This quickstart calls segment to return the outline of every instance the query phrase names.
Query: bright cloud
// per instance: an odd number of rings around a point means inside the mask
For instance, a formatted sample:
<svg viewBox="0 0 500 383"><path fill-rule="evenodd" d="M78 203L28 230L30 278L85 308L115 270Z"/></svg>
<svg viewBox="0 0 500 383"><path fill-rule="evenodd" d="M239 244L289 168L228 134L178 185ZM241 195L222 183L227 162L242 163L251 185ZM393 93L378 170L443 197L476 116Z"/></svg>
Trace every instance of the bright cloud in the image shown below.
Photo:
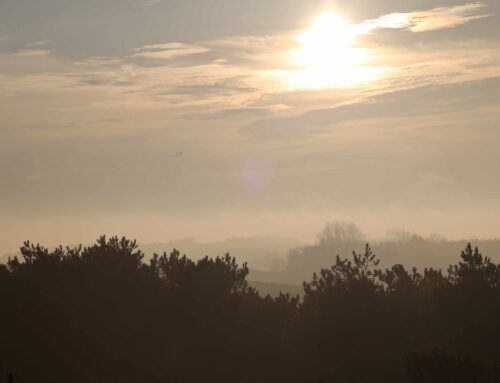
<svg viewBox="0 0 500 383"><path fill-rule="evenodd" d="M484 3L469 3L469 4L447 7L440 7L425 11L417 11L405 13L394 13L382 16L376 19L366 21L360 24L360 31L368 32L378 28L397 29L406 29L413 32L424 32L437 30L451 28L465 24L471 21L476 20L490 16L490 14L482 13L485 7Z"/></svg>

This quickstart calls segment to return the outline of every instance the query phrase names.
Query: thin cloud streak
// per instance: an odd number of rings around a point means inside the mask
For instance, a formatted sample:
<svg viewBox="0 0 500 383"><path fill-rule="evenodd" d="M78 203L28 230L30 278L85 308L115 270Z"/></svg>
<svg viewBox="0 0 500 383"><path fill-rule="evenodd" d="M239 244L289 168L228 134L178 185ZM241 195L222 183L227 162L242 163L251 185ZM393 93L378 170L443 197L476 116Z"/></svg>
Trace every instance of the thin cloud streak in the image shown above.
<svg viewBox="0 0 500 383"><path fill-rule="evenodd" d="M412 32L426 32L457 27L472 21L491 16L492 15L480 12L487 6L482 3L467 3L469 4L447 7L440 7L425 11L417 11L405 13L394 13L382 16L376 19L363 22L358 25L360 31L367 33L377 29L401 29L408 30Z"/></svg>
<svg viewBox="0 0 500 383"><path fill-rule="evenodd" d="M194 45L179 43L166 43L164 44L159 44L147 45L135 50L134 51L133 57L139 57L151 59L172 60L183 56L187 56L199 54L208 52L210 50L205 47Z"/></svg>
<svg viewBox="0 0 500 383"><path fill-rule="evenodd" d="M29 57L46 56L52 53L54 51L42 49L24 49L22 50L17 52L17 55L23 57Z"/></svg>

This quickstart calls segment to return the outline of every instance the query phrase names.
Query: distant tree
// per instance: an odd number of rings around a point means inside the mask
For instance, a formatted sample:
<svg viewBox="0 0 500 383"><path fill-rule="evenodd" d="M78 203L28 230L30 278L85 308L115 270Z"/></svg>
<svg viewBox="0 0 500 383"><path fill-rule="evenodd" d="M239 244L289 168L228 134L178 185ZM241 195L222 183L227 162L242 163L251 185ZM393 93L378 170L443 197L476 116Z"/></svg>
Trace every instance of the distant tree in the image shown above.
<svg viewBox="0 0 500 383"><path fill-rule="evenodd" d="M318 245L329 246L345 242L351 243L354 242L365 242L365 237L361 230L352 222L337 221L327 223L321 231L318 236Z"/></svg>
<svg viewBox="0 0 500 383"><path fill-rule="evenodd" d="M446 242L447 238L442 235L438 233L430 233L426 238L428 241L436 243L442 243Z"/></svg>
<svg viewBox="0 0 500 383"><path fill-rule="evenodd" d="M389 241L403 243L409 242L415 239L420 237L416 234L404 229L392 229L386 233L386 240Z"/></svg>

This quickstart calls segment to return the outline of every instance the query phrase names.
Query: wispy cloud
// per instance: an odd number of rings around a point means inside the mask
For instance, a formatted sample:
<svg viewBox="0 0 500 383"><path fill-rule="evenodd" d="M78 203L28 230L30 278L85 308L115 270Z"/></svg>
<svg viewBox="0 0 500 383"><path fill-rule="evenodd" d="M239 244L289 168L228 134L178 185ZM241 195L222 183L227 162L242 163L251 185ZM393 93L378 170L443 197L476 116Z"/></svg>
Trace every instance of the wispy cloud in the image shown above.
<svg viewBox="0 0 500 383"><path fill-rule="evenodd" d="M483 12L486 5L482 3L468 3L468 4L446 7L440 7L429 10L404 13L392 13L372 20L368 20L360 24L360 28L366 32L379 28L384 29L404 29L413 32L424 32L437 30L451 28L465 24L471 21L481 19L491 15Z"/></svg>
<svg viewBox="0 0 500 383"><path fill-rule="evenodd" d="M40 40L42 41L38 41L26 44L26 48L33 48L38 47L45 46L51 43L53 41L49 40Z"/></svg>
<svg viewBox="0 0 500 383"><path fill-rule="evenodd" d="M435 84L407 89L399 91L381 94L361 100L331 108L313 110L298 116L283 118L268 118L249 124L240 131L253 139L280 140L301 138L320 134L326 130L331 130L345 123L369 120L395 119L436 115L458 112L463 110L485 108L489 106L494 107L500 98L500 76L491 78L464 82L437 87Z"/></svg>
<svg viewBox="0 0 500 383"><path fill-rule="evenodd" d="M224 119L253 121L270 116L291 116L311 109L357 101L376 94L420 87L472 81L500 75L500 60L498 44L478 41L464 42L428 43L417 50L366 45L362 47L353 46L352 50L361 49L366 51L369 61L358 64L361 69L385 69L379 79L342 87L333 85L311 91L306 82L293 88L288 84L295 68L290 52L297 43L295 34L291 31L283 34L256 36L235 36L194 43L171 42L145 45L117 57L89 57L76 62L66 60L58 55L52 55L42 67L29 57L50 55L50 41L39 41L26 45L16 54L5 56L4 67L21 68L37 64L36 70L25 75L7 76L3 79L2 94L18 94L34 92L61 95L61 104L71 99L65 94L80 94L85 101L78 103L78 108L97 108L166 111L176 118ZM478 17L484 17L482 4L475 3L459 6L385 15L374 20L362 21L352 26L365 26L367 34L378 28L395 28L419 31L455 26Z"/></svg>
<svg viewBox="0 0 500 383"><path fill-rule="evenodd" d="M210 50L205 47L197 45L193 45L181 43L166 43L164 44L157 44L147 45L140 48L134 50L133 57L138 57L152 59L170 60L185 56L195 55L208 52Z"/></svg>
<svg viewBox="0 0 500 383"><path fill-rule="evenodd" d="M29 43L25 45L24 49L19 50L16 54L22 57L29 57L46 56L52 53L52 50L46 48L52 41L50 40L40 40L42 41L37 41Z"/></svg>
<svg viewBox="0 0 500 383"><path fill-rule="evenodd" d="M46 56L52 53L52 51L51 50L43 49L24 49L17 52L17 55L23 57L29 57Z"/></svg>

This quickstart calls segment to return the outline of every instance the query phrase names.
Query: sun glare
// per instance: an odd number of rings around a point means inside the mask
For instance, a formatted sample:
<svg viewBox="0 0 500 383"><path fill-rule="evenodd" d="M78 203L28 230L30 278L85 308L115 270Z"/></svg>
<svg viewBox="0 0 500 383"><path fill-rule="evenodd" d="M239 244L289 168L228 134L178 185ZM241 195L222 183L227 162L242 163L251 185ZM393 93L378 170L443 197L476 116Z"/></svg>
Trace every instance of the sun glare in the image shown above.
<svg viewBox="0 0 500 383"><path fill-rule="evenodd" d="M291 88L307 88L312 89L353 86L375 79L379 76L381 69L368 66L369 50L357 44L357 38L361 32L357 25L333 12L325 12L316 19L310 28L302 32L296 39L297 48L290 52L293 69L280 72Z"/></svg>
<svg viewBox="0 0 500 383"><path fill-rule="evenodd" d="M346 57L344 54L354 40L354 33L348 22L344 19L332 12L329 12L322 15L314 22L313 26L302 33L297 40L301 44L301 48L297 52L299 61L308 66L327 66L336 64L340 60Z"/></svg>

